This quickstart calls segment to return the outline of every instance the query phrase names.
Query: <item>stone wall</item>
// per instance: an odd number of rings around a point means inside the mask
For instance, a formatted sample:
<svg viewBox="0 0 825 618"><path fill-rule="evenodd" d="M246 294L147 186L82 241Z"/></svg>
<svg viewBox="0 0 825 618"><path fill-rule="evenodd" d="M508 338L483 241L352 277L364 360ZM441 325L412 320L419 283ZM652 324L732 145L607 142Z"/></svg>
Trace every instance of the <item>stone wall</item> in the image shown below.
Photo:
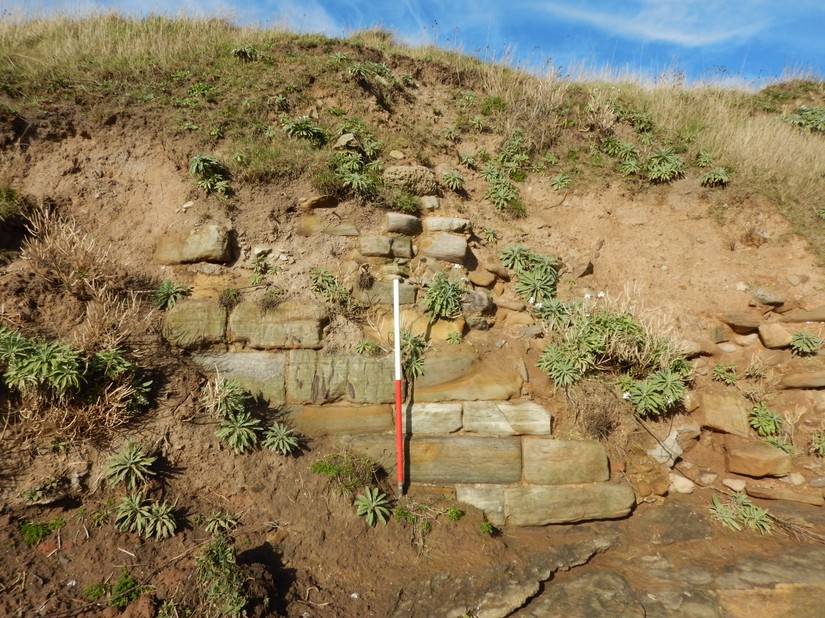
<svg viewBox="0 0 825 618"><path fill-rule="evenodd" d="M518 368L479 360L473 352L427 356L422 379L417 382L401 418L405 431L405 477L408 483L444 487L456 500L480 508L494 525L538 525L627 516L635 503L634 492L627 483L610 481L607 455L599 442L558 440L552 436L552 413L535 402L520 400L523 378ZM380 358L351 354L332 354L319 351L328 317L323 309L285 303L267 312L254 303L242 303L229 312L213 300L184 300L165 315L164 332L170 340L192 351L194 360L206 370L235 379L245 389L275 406L286 405L294 428L307 436L332 436L337 446L370 456L395 476L394 364L391 356Z"/></svg>

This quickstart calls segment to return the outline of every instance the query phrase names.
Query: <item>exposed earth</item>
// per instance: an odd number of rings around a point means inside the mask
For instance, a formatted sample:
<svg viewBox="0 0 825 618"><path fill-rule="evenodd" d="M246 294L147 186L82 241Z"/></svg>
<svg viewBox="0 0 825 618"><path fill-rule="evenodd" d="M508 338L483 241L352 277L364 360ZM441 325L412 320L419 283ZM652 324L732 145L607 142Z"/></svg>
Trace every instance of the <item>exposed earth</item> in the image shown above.
<svg viewBox="0 0 825 618"><path fill-rule="evenodd" d="M237 456L215 438L215 422L198 407L198 393L207 376L187 352L162 337L163 312L151 306L151 292L163 278L193 286L192 298L211 298L232 284L251 296L261 291L249 283L252 248L265 247L284 258L270 279L291 301L324 304L307 286L311 268L324 265L337 275L344 260L359 259L377 271L391 261L359 258L357 238L324 234L328 227L345 221L364 231L383 233L387 212L346 197L331 208L307 210L300 203L318 192L305 177L260 184L238 182L229 205L195 187L185 165L203 144L138 104L113 102L79 106L57 100L25 118L29 135L4 120L0 178L74 227L95 257L103 286L134 295L136 306L119 325L136 360L152 368L154 402L144 415L106 435L70 436L24 421L8 388L1 392L5 421L0 440L0 616L182 616L199 601L195 560L209 540L200 519L217 510L228 510L241 521L234 533L239 562L246 572L250 616L819 616L825 587L825 460L808 452L811 437L825 422L824 385L780 389L783 376L825 372L822 352L802 359L785 347L767 348L755 330L723 317L743 313L758 321L825 336L823 321L787 322L788 316L825 306L825 276L819 259L768 199L741 187L709 188L691 174L670 184L642 188L615 179L595 187L554 190L548 177L531 174L519 187L528 214L523 218L501 217L483 197L486 185L477 171L465 171L465 193L440 192L438 215L469 218L476 233L465 235L478 264L498 264L501 248L516 242L564 261L558 293L561 298L607 298L695 346L690 358L695 373L686 407L668 418L637 421L624 401L570 400L534 365L543 348L543 338L525 336L504 310L493 316L490 330L466 330L463 342L485 359L525 359L529 375L521 396L563 411L554 418L554 436L589 437L581 415L598 406L616 406L622 420L604 441L613 477L631 483L638 502L628 518L534 527L504 526L488 535L479 529L485 518L479 509L456 503L447 488L413 484L399 504L416 505L432 525L428 534L403 521L370 527L354 512L351 499L309 468L315 460L338 449L332 438L307 436L300 454L287 458L263 449ZM705 416L704 394L743 394L745 381L729 387L711 379L715 363L734 363L740 374L758 358L764 370L758 384L789 425L795 452L789 473L748 476L727 469L728 435ZM10 224L0 230L4 252L0 276L0 324L34 336L80 342L105 333L89 332L91 300L41 277L25 250L25 232ZM111 512L123 493L103 480L106 461L131 438L157 454L161 474L150 481L148 494L173 504L181 524L173 537L161 543L114 530ZM224 225L233 231L234 256L226 263L159 264L154 257L160 239L204 223ZM726 528L711 514L712 497L732 494L723 480L747 482L785 500L751 498L776 519L772 534ZM369 105L368 125L389 133L419 117L440 132L448 121L428 112L454 95L423 73L414 98L390 112ZM83 595L90 584L117 582L123 566L145 587L142 596L123 610ZM380 341L374 310L361 322L334 319L326 334L325 349L350 351L363 335ZM675 465L655 463L647 453L675 427L690 423L700 426ZM396 165L455 166L453 152L433 147L425 161L411 141L398 140ZM23 542L19 523L59 519L65 524L33 547ZM22 494L50 477L67 480L55 497L27 503ZM349 103L321 86L307 112ZM495 149L495 135L465 139L461 150ZM693 480L685 494L673 487L671 474ZM460 505L466 515L451 522L443 509ZM163 600L180 604L178 613L159 614ZM429 268L418 256L408 264L414 275ZM493 243L479 236L485 225L499 232ZM434 352L451 353L449 344L433 341ZM380 478L381 488L392 495L393 478ZM260 414L267 419L276 413L262 404Z"/></svg>

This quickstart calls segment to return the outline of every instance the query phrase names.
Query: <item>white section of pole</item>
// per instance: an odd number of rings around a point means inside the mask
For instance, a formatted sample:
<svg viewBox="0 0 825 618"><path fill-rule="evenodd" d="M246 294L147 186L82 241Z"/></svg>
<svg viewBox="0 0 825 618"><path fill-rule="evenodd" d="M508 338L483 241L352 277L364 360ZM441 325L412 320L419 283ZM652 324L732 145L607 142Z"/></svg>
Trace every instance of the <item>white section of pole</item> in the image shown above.
<svg viewBox="0 0 825 618"><path fill-rule="evenodd" d="M395 366L395 380L402 380L401 359L401 346L400 325L399 278L396 277L393 281L393 303L394 325L394 344Z"/></svg>

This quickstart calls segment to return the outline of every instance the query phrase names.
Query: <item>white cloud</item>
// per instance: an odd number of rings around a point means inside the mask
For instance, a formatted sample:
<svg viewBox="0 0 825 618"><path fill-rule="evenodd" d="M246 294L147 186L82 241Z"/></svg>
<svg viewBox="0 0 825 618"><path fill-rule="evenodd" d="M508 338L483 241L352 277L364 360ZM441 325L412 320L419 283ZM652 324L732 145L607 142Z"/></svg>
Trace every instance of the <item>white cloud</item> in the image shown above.
<svg viewBox="0 0 825 618"><path fill-rule="evenodd" d="M564 1L543 2L537 6L552 15L579 22L622 36L650 41L658 41L690 47L718 44L726 41L751 37L766 28L770 23L769 5L763 2L720 2L716 0L683 0L676 2L665 0L641 0L620 5L613 2L602 8L583 8L581 4Z"/></svg>

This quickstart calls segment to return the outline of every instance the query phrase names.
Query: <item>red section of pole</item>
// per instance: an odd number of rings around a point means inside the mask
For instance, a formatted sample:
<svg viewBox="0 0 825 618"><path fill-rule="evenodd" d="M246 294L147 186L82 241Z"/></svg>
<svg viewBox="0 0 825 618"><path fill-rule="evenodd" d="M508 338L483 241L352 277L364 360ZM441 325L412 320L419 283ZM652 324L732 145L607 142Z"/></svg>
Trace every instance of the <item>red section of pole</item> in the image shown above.
<svg viewBox="0 0 825 618"><path fill-rule="evenodd" d="M402 380L396 378L395 383L395 409L396 431L396 445L397 455L396 459L397 473L397 478L399 493L403 493L404 481L403 454L403 434L402 411Z"/></svg>

